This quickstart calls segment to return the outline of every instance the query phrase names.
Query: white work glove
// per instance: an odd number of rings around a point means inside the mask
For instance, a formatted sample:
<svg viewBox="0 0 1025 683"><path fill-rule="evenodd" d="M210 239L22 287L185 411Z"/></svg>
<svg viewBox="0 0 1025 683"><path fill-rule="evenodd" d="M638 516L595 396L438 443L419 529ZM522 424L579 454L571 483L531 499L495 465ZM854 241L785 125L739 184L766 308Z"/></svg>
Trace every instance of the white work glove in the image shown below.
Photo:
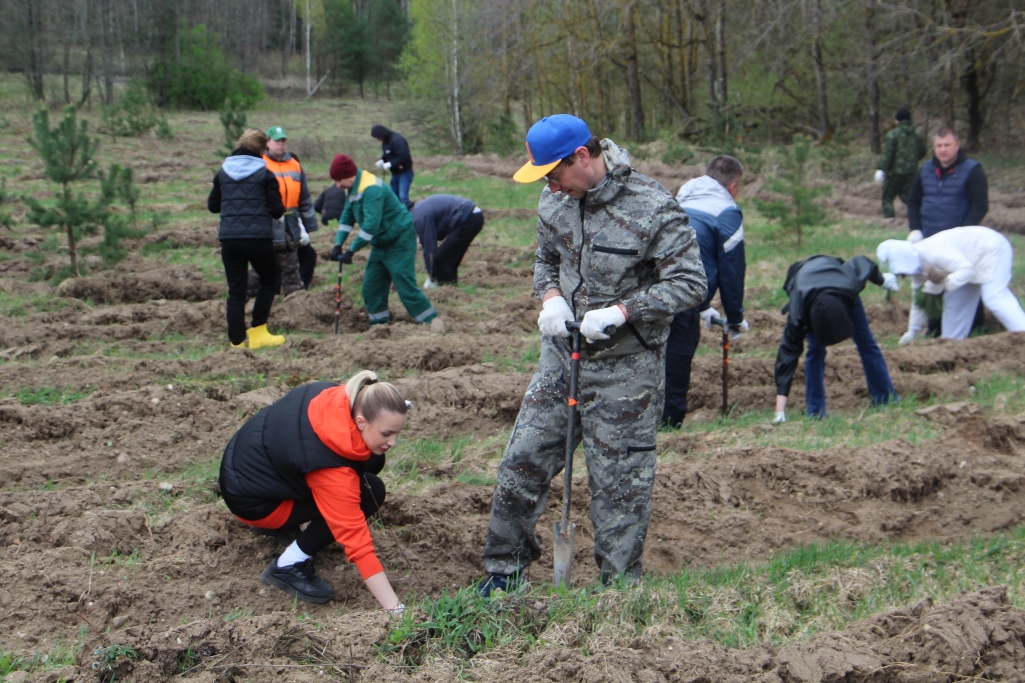
<svg viewBox="0 0 1025 683"><path fill-rule="evenodd" d="M885 175L884 171L880 169L881 170L876 170L874 178L876 183L882 184L885 179Z"/></svg>
<svg viewBox="0 0 1025 683"><path fill-rule="evenodd" d="M786 418L785 411L776 411L773 421L773 425L774 424L786 423Z"/></svg>
<svg viewBox="0 0 1025 683"><path fill-rule="evenodd" d="M907 241L914 244L923 240L924 236L921 230L913 230L908 233Z"/></svg>
<svg viewBox="0 0 1025 683"><path fill-rule="evenodd" d="M560 296L555 296L544 302L543 309L538 318L538 325L542 335L562 337L569 337L570 333L565 324L568 321L573 321L575 317L564 297Z"/></svg>
<svg viewBox="0 0 1025 683"><path fill-rule="evenodd" d="M921 332L918 328L910 328L899 340L899 345L904 346L910 343L915 339L920 336Z"/></svg>
<svg viewBox="0 0 1025 683"><path fill-rule="evenodd" d="M394 608L385 610L389 615L389 617L397 618L401 618L405 610L405 605L401 603Z"/></svg>
<svg viewBox="0 0 1025 683"><path fill-rule="evenodd" d="M710 308L699 313L699 316L707 329L712 330L714 329L713 318L721 318L721 315L714 309Z"/></svg>
<svg viewBox="0 0 1025 683"><path fill-rule="evenodd" d="M746 320L742 320L740 323L729 325L730 334L730 338L732 341L736 341L742 337L744 333L748 331L751 328Z"/></svg>
<svg viewBox="0 0 1025 683"><path fill-rule="evenodd" d="M386 171L390 170L392 165L391 162L385 162L382 167Z"/></svg>
<svg viewBox="0 0 1025 683"><path fill-rule="evenodd" d="M618 327L626 323L626 317L619 305L615 305L610 307L588 311L582 319L580 331L589 343L599 340L605 340L611 338L604 330L610 326Z"/></svg>
<svg viewBox="0 0 1025 683"><path fill-rule="evenodd" d="M429 275L425 281L423 287L423 289L430 289L435 287L436 286L431 279Z"/></svg>
<svg viewBox="0 0 1025 683"><path fill-rule="evenodd" d="M923 285L922 289L925 294L932 295L939 295L944 293L945 289L943 283L937 283L930 280L927 280Z"/></svg>
<svg viewBox="0 0 1025 683"><path fill-rule="evenodd" d="M303 246L308 246L310 243L310 235L300 221L300 238L299 243Z"/></svg>
<svg viewBox="0 0 1025 683"><path fill-rule="evenodd" d="M888 272L883 274L883 282L882 287L887 290L897 292L900 288L896 275Z"/></svg>
<svg viewBox="0 0 1025 683"><path fill-rule="evenodd" d="M375 162L375 166L379 169L384 169L385 165L385 163L383 159L379 159Z"/></svg>

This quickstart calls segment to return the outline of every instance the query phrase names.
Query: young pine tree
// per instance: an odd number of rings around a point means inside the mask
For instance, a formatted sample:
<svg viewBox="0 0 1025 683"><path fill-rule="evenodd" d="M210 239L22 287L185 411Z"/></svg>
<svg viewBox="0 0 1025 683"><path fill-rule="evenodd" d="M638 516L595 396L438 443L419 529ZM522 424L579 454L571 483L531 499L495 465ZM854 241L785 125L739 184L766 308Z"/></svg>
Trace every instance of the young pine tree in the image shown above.
<svg viewBox="0 0 1025 683"><path fill-rule="evenodd" d="M46 176L59 186L55 193L56 203L48 206L30 197L24 198L29 207L29 220L42 227L63 229L67 238L71 267L74 274L79 275L77 243L83 234L92 234L107 221L109 198L102 196L94 201L73 189L78 182L95 178L97 169L94 157L98 144L97 140L89 136L86 121L78 121L75 107L67 106L59 123L54 128L50 127L48 109L43 105L33 114L34 136L28 140L39 153L44 163Z"/></svg>
<svg viewBox="0 0 1025 683"><path fill-rule="evenodd" d="M758 210L767 218L777 220L782 224L782 230L786 232L795 232L797 239L797 248L801 247L803 231L826 221L827 216L826 211L813 202L815 198L830 191L828 187L811 188L807 182L808 163L811 155L812 139L803 135L796 135L780 176L769 184L769 190L784 195L785 199L769 201L755 201Z"/></svg>

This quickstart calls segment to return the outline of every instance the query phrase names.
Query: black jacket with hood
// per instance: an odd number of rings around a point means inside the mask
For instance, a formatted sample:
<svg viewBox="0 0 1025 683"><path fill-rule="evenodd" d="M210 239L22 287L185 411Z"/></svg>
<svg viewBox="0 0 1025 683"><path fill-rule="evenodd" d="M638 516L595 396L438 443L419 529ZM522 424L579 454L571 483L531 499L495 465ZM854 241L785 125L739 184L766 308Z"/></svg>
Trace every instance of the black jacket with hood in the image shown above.
<svg viewBox="0 0 1025 683"><path fill-rule="evenodd" d="M268 171L261 155L244 148L237 148L226 160L214 178L212 188L208 198L208 211L221 214L218 239L273 239L273 219L280 219L285 210L276 178Z"/></svg>
<svg viewBox="0 0 1025 683"><path fill-rule="evenodd" d="M882 287L883 277L876 263L867 257L859 255L845 262L841 258L824 255L816 255L790 265L783 288L790 300L782 310L788 317L775 365L775 379L777 395L788 396L798 361L804 350L804 342L809 329L809 312L816 297L825 292L836 294L852 306L859 300L859 295L869 281Z"/></svg>
<svg viewBox="0 0 1025 683"><path fill-rule="evenodd" d="M398 174L413 169L413 162L407 140L401 135L392 131L383 125L377 124L372 127L371 136L382 141L382 151L381 160L391 163L390 171L394 174Z"/></svg>

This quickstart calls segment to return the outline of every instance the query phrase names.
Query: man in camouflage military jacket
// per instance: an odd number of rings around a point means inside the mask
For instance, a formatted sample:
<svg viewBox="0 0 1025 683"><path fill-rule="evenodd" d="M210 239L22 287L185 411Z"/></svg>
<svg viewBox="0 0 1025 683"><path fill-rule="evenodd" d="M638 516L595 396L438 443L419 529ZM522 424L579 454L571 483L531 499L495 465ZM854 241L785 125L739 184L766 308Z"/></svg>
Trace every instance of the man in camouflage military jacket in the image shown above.
<svg viewBox="0 0 1025 683"><path fill-rule="evenodd" d="M521 583L525 568L542 554L534 528L548 501L550 482L564 467L571 355L566 321L581 320L581 332L587 339L579 370L578 441L583 441L591 493L591 520L594 530L594 556L604 584L621 576L630 582L639 579L644 540L649 522L656 456L656 433L664 398L664 347L673 315L703 302L707 287L696 238L684 211L664 187L630 168L628 155L610 140L593 138L584 120L562 113L542 119L529 130L526 141L531 160L513 176L519 182L547 181L539 201L538 242L534 272L535 293L544 303L538 322L542 333L540 358L500 466L484 553L487 577L480 586L484 596L497 589L512 590ZM604 332L611 325L617 328L611 337Z"/></svg>
<svg viewBox="0 0 1025 683"><path fill-rule="evenodd" d="M912 186L917 171L919 162L926 155L926 147L923 135L912 125L910 112L906 109L900 109L895 116L897 125L886 135L883 145L883 154L876 173L876 181L883 183L882 208L884 217L895 217L895 211L893 201L898 195L907 207Z"/></svg>

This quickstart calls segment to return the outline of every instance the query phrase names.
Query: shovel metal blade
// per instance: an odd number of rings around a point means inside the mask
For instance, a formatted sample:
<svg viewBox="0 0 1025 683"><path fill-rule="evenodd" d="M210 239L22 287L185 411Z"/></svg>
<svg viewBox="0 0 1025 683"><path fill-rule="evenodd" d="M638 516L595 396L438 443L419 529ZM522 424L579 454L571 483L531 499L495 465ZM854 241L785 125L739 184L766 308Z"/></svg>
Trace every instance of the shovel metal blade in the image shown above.
<svg viewBox="0 0 1025 683"><path fill-rule="evenodd" d="M554 584L556 588L560 587L571 588L571 569L573 556L575 535L577 524L568 521L564 530L561 520L555 520L554 525Z"/></svg>

